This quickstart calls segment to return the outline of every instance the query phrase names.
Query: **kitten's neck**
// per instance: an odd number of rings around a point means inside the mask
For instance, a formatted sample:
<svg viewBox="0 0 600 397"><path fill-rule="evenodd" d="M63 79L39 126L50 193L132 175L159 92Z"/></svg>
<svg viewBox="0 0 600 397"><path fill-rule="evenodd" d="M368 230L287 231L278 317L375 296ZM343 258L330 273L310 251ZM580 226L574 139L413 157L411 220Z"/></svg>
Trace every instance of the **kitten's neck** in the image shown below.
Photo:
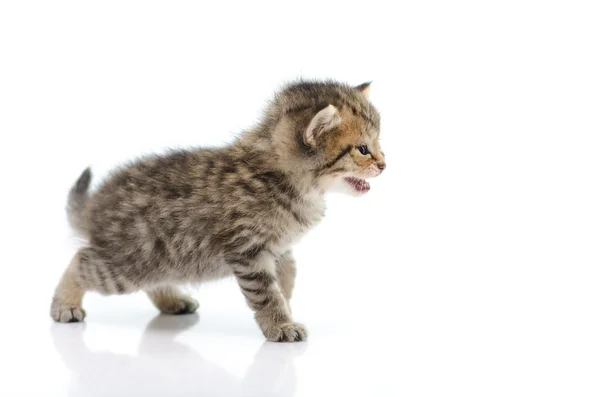
<svg viewBox="0 0 600 397"><path fill-rule="evenodd" d="M252 157L259 159L266 169L272 169L283 173L288 177L291 184L300 192L306 196L321 195L325 192L318 186L316 175L314 171L311 167L312 163L298 157L302 155L296 152L292 146L296 142L275 142L272 133L267 126L260 125L255 128L246 132L240 137L236 143L240 150Z"/></svg>

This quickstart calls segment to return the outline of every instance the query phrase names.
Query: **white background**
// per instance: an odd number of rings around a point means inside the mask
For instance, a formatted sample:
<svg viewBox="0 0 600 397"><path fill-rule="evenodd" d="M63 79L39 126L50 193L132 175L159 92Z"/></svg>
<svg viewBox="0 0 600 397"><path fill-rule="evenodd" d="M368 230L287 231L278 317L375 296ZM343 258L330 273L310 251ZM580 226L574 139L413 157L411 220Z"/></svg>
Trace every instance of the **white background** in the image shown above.
<svg viewBox="0 0 600 397"><path fill-rule="evenodd" d="M0 179L1 187L0 396L176 395L331 396L597 396L600 392L600 15L597 2L572 1L258 2L5 1L0 4ZM200 316L160 317L143 294L108 298L89 294L83 303L88 312L87 324L53 324L48 313L53 289L76 247L63 212L67 191L85 166L92 165L96 183L114 166L138 155L171 147L223 143L256 121L265 102L283 82L300 77L338 79L355 85L373 79L372 100L382 114L382 144L389 166L365 198L331 196L327 219L295 248L300 270L293 305L296 319L306 324L311 334L307 343L279 345L265 342L233 281L224 281L191 290L201 303Z"/></svg>

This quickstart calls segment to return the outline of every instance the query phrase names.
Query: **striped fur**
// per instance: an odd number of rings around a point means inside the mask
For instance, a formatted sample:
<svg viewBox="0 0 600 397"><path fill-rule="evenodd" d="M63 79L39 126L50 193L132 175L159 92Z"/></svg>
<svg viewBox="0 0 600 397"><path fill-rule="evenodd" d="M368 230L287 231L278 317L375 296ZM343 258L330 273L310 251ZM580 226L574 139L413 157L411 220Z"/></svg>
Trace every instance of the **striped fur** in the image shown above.
<svg viewBox="0 0 600 397"><path fill-rule="evenodd" d="M227 146L174 151L167 154L145 157L118 169L93 192L88 192L91 176L89 169L84 172L71 191L67 208L72 227L88 239L88 245L78 251L57 287L51 310L52 317L59 322L82 321L84 314L81 303L85 291L96 291L103 294L125 294L144 289L161 312L186 313L195 311L198 303L176 289L179 284L200 282L230 276L235 277L249 305L255 312L258 325L269 340L280 341L305 340L306 329L292 320L289 302L293 290L296 268L290 249L304 233L322 219L325 210L324 193L348 176L362 177L377 176L384 167L383 155L379 149L379 115L367 99L362 86L357 88L334 82L299 82L285 87L270 103L261 122ZM369 144L370 156L360 155L355 148L361 144Z"/></svg>

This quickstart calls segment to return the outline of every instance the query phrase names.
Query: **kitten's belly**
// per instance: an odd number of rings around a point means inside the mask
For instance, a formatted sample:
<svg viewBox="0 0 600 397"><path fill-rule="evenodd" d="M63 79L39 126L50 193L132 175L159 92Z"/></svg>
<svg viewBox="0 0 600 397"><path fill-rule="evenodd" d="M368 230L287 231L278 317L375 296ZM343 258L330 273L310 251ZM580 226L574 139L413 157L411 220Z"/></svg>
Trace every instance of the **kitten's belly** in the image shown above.
<svg viewBox="0 0 600 397"><path fill-rule="evenodd" d="M233 275L232 268L221 259L214 259L212 260L204 261L197 266L198 270L194 277L193 276L195 282L203 282L225 278Z"/></svg>

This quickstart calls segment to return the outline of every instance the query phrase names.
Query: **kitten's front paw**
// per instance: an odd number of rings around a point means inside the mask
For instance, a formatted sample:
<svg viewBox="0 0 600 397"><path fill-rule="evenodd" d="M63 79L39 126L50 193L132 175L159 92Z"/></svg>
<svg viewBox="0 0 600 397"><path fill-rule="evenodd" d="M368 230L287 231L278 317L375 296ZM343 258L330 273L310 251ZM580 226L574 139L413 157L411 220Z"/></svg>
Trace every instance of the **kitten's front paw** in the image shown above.
<svg viewBox="0 0 600 397"><path fill-rule="evenodd" d="M80 307L72 306L66 304L58 300L54 299L51 306L51 317L57 322L64 323L81 322L85 319L86 313L84 309Z"/></svg>
<svg viewBox="0 0 600 397"><path fill-rule="evenodd" d="M269 341L280 342L289 342L302 341L306 340L307 336L307 331L304 325L297 323L282 323L284 324L270 325L263 329L263 333Z"/></svg>

